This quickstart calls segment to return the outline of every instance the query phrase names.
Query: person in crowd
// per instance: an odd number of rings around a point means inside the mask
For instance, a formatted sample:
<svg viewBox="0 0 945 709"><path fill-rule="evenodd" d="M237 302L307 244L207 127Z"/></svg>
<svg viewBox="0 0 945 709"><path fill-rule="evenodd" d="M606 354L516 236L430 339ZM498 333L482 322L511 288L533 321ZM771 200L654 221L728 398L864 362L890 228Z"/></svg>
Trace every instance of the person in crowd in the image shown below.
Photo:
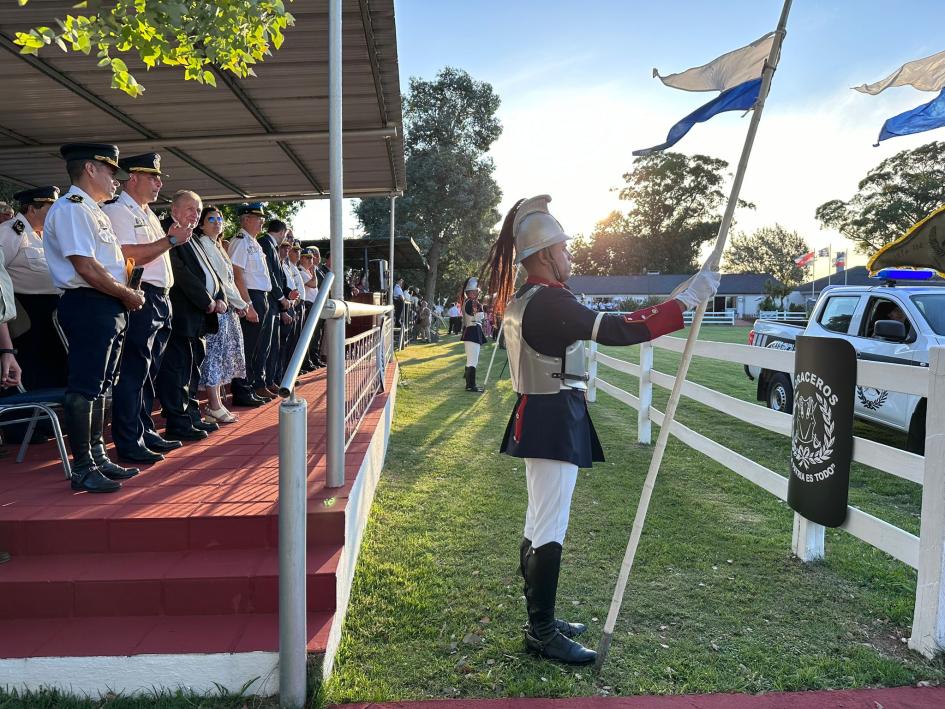
<svg viewBox="0 0 945 709"><path fill-rule="evenodd" d="M282 259L279 254L280 244L284 241L287 230L286 223L278 219L271 219L267 225L266 232L258 241L265 255L272 287L269 293L269 310L271 339L264 372L263 384L255 389L255 395L269 402L278 394L278 388L281 378L279 374L284 330L291 324L290 301L295 299L298 295L292 291L282 264Z"/></svg>
<svg viewBox="0 0 945 709"><path fill-rule="evenodd" d="M481 388L476 385L476 373L481 345L487 342L482 327L484 315L482 305L479 299L479 291L478 280L474 277L469 277L465 283L461 294L462 332L461 341L463 342L466 356L466 365L464 375L466 386L466 391L475 392L482 392Z"/></svg>
<svg viewBox="0 0 945 709"><path fill-rule="evenodd" d="M15 214L15 210L8 203L4 202L0 202L0 225L14 218Z"/></svg>
<svg viewBox="0 0 945 709"><path fill-rule="evenodd" d="M0 391L19 386L22 373L16 358L17 351L14 347L10 333L8 323L16 317L16 309L12 282L5 269L4 260L4 252L0 249ZM8 561L10 557L8 552L0 551L0 564ZM6 456L6 451L0 448L0 457ZM4 441L0 436L0 445Z"/></svg>
<svg viewBox="0 0 945 709"><path fill-rule="evenodd" d="M117 187L116 177L125 176L118 163L119 151L115 145L92 143L71 143L60 148L71 183L70 189L53 204L46 216L44 235L45 253L54 285L64 291L59 302L57 317L68 343L68 377L63 406L62 425L68 435L72 456L71 486L73 490L107 494L121 489L121 481L137 474L139 469L118 467L107 458L104 440L104 396L111 386L118 367L122 335L127 325L127 314L143 307L145 300L142 290L128 288L124 257L109 220L98 204L113 197Z"/></svg>
<svg viewBox="0 0 945 709"><path fill-rule="evenodd" d="M321 355L322 339L325 333L325 321L320 319L315 327L315 333L312 337L312 343L308 349L308 356L312 363L316 367L325 367L325 362ZM321 290L323 281L328 273L328 269L322 262L322 256L316 245L309 249L312 253L312 269L315 275L315 279L318 283L318 289Z"/></svg>
<svg viewBox="0 0 945 709"><path fill-rule="evenodd" d="M276 325L278 335L275 339L272 353L270 359L272 366L271 375L267 370L267 388L273 396L277 395L291 351L294 346L294 339L297 322L297 308L299 297L288 298L287 308L280 314L280 320ZM299 293L295 289L296 278L295 270L290 261L291 243L287 238L280 243L278 251L280 263L286 283L290 293L294 292Z"/></svg>
<svg viewBox="0 0 945 709"><path fill-rule="evenodd" d="M15 338L13 343L23 361L31 363L23 378L23 384L28 390L50 387L63 387L66 383L66 353L54 325L53 317L59 302L60 290L54 285L46 259L43 238L45 218L51 206L59 198L59 189L55 185L20 191L14 197L20 208L14 218L0 225L0 248L6 263L6 269L16 297L30 322L29 328Z"/></svg>
<svg viewBox="0 0 945 709"><path fill-rule="evenodd" d="M432 312L426 300L421 300L418 307L417 316L417 338L430 342L431 340L430 333L432 321Z"/></svg>
<svg viewBox="0 0 945 709"><path fill-rule="evenodd" d="M265 251L256 237L261 232L265 213L261 202L241 204L237 209L237 215L240 221L240 230L229 242L228 252L233 266L235 284L242 300L248 304L245 317L241 320L246 364L246 377L235 377L232 383L233 406L257 407L271 399L257 397L254 392L265 386L265 368L272 341L272 323L269 310L269 292L274 286L271 280Z"/></svg>
<svg viewBox="0 0 945 709"><path fill-rule="evenodd" d="M571 272L571 256L567 248L568 236L548 210L549 197L545 195L517 202L506 217L485 267L491 272L487 291L496 294L495 303L506 303L513 293L514 264L521 263L529 276L504 311L504 337L508 351L513 389L519 394L501 443L501 452L525 459L528 502L524 533L519 550L520 570L524 579L528 622L525 633L526 649L543 657L574 664L591 663L597 654L572 639L587 629L585 625L555 619L555 604L562 551L578 469L604 460L602 448L589 416L585 397L587 376L583 341L590 340L609 345L627 345L647 341L684 327L682 312L713 296L718 287L719 273L700 272L691 279L675 299L626 316L600 314L579 303L566 284Z"/></svg>
<svg viewBox="0 0 945 709"><path fill-rule="evenodd" d="M305 249L300 252L298 268L302 277L303 289L301 300L302 308L301 324L304 325L311 313L318 290L318 278L315 271L313 254L310 249ZM315 370L318 366L312 357L312 349L310 345L302 365L302 371L307 373ZM310 344L315 340L314 335Z"/></svg>
<svg viewBox="0 0 945 709"><path fill-rule="evenodd" d="M226 312L217 314L219 331L206 335L206 356L200 368L199 386L206 390L208 402L206 415L212 423L229 424L238 421L238 415L229 411L224 404L221 387L229 383L235 378L245 378L246 367L243 338L239 322L239 317L245 317L249 305L243 298L236 286L233 266L221 239L224 223L223 215L215 205L204 205L195 233L211 265L220 278L228 305Z"/></svg>
<svg viewBox="0 0 945 709"><path fill-rule="evenodd" d="M394 309L395 325L397 327L401 327L402 325L401 321L403 313L405 300L405 296L403 288L404 284L404 278L397 278L394 283L392 293Z"/></svg>
<svg viewBox="0 0 945 709"><path fill-rule="evenodd" d="M447 315L449 319L449 324L448 335L457 334L461 334L461 323L462 319L458 302L453 301L447 311Z"/></svg>
<svg viewBox="0 0 945 709"><path fill-rule="evenodd" d="M302 326L304 322L306 313L306 282L310 280L302 270L300 261L301 257L301 243L293 239L288 256L293 278L293 288L298 294L294 303L293 312L294 320L290 339L291 343L284 358L283 373L297 345L301 335ZM314 368L308 365L307 356L303 361L302 368L306 373Z"/></svg>
<svg viewBox="0 0 945 709"><path fill-rule="evenodd" d="M191 238L171 252L171 265L173 272L174 284L170 291L173 315L171 335L157 380L157 390L162 406L162 414L167 422L165 438L182 441L202 440L219 427L216 423L202 421L196 396L200 367L206 355L206 335L218 332L219 326L218 315L227 312L228 307L222 281L198 239ZM168 229L175 225L184 230L193 230L198 224L202 208L201 198L195 192L180 190L172 199Z"/></svg>
<svg viewBox="0 0 945 709"><path fill-rule="evenodd" d="M135 266L143 267L140 286L145 296L144 307L129 314L123 345L118 379L113 392L111 432L117 454L123 460L143 464L151 464L163 460L163 453L181 447L181 442L166 440L158 434L151 416L155 397L155 383L171 332L172 314L169 293L174 283L169 251L187 242L192 234L184 225L172 224L167 233L149 205L156 200L163 185L159 153L146 153L120 159L119 164L128 176L120 195L101 206L109 219L126 261L133 260Z"/></svg>

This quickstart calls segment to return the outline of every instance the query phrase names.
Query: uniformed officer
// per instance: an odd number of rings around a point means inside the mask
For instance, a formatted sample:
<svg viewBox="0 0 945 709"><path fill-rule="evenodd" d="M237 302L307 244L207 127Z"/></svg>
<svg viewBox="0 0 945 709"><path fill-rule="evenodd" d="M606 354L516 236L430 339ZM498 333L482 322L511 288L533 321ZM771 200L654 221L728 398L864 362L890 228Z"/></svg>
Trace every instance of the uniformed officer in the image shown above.
<svg viewBox="0 0 945 709"><path fill-rule="evenodd" d="M470 277L463 286L462 301L462 315L463 329L461 339L464 345L466 357L466 364L464 375L466 386L466 391L477 392L482 392L481 388L476 385L476 373L481 345L487 342L482 327L484 316L483 306L479 300L480 291L476 277Z"/></svg>
<svg viewBox="0 0 945 709"><path fill-rule="evenodd" d="M519 559L524 581L528 618L525 640L527 649L544 657L575 664L594 662L597 654L571 639L587 629L584 625L555 619L555 603L561 556L578 469L604 460L602 448L590 419L585 399L587 377L583 341L590 340L609 345L627 345L643 342L683 328L682 312L715 294L720 279L717 273L701 272L688 281L674 300L624 316L599 314L580 304L565 284L571 273L571 256L566 247L567 235L547 207L550 197L545 195L518 202L506 217L499 237L491 252L489 292L497 293L496 304L506 302L513 289L513 261L523 265L529 277L504 310L504 331L513 386L519 396L504 434L501 452L525 459L528 502Z"/></svg>
<svg viewBox="0 0 945 709"><path fill-rule="evenodd" d="M113 393L112 412L112 436L117 453L123 460L150 465L163 459L162 453L180 447L181 442L165 440L157 433L151 416L155 395L155 382L171 332L172 310L169 293L174 281L169 255L170 250L190 239L191 230L174 222L166 234L160 221L148 205L157 199L162 186L161 156L154 152L119 159L119 165L129 175L120 195L106 203L103 208L120 243L123 256L143 268L140 287L146 299L142 308L129 314L128 327L124 337L120 374Z"/></svg>
<svg viewBox="0 0 945 709"><path fill-rule="evenodd" d="M245 317L241 319L246 365L246 378L235 378L232 383L233 405L255 407L260 406L266 401L254 395L254 389L264 387L265 366L268 358L272 335L272 321L269 315L268 294L272 287L266 257L256 237L262 229L265 213L261 202L240 205L237 209L241 230L229 241L228 252L234 267L234 280L243 300L250 304Z"/></svg>
<svg viewBox="0 0 945 709"><path fill-rule="evenodd" d="M53 323L53 314L57 307L61 291L53 284L44 252L43 234L45 218L51 206L59 196L59 187L47 186L22 191L13 196L20 208L14 218L0 225L0 249L5 257L6 267L18 300L30 321L30 327L15 339L14 343L22 360L31 363L23 378L23 384L28 389L66 386L66 354Z"/></svg>
<svg viewBox="0 0 945 709"><path fill-rule="evenodd" d="M64 144L60 149L72 186L48 211L45 226L45 252L54 284L63 290L58 309L58 319L68 341L68 380L63 409L63 421L73 455L71 484L73 489L91 492L112 492L122 487L118 481L136 475L139 470L122 468L109 461L104 446L104 395L113 382L117 370L122 334L127 324L127 312L141 308L144 302L143 292L127 287L124 257L108 218L99 206L99 202L112 198L117 188L116 178L126 175L118 165L118 148L114 145L91 143Z"/></svg>
<svg viewBox="0 0 945 709"><path fill-rule="evenodd" d="M281 355L292 324L292 301L299 296L294 290L293 283L282 264L286 254L280 254L281 245L285 240L288 227L284 221L272 218L267 225L267 231L258 240L266 256L272 287L269 293L269 316L272 322L272 337L269 356L267 361L263 387L255 389L256 396L269 400L277 396L281 377Z"/></svg>

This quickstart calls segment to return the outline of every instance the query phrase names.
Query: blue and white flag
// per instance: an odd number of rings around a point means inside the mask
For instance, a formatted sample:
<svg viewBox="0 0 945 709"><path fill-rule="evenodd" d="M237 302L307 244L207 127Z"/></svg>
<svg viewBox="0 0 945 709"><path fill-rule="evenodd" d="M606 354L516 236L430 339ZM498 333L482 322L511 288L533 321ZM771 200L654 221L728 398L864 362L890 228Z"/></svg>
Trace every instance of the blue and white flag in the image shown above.
<svg viewBox="0 0 945 709"><path fill-rule="evenodd" d="M927 103L888 119L883 125L876 145L888 138L922 132L945 126L945 66L945 50L933 55L904 64L883 80L874 83L857 86L855 90L873 95L879 94L887 88L908 85L923 91L940 91L939 96Z"/></svg>
<svg viewBox="0 0 945 709"><path fill-rule="evenodd" d="M655 68L653 74L668 86L690 91L721 91L720 95L679 121L670 129L666 142L648 149L634 151L633 156L642 156L667 149L676 143L697 123L706 121L719 113L736 110L746 111L751 109L757 101L760 90L762 73L776 34L772 32L765 35L749 45L725 54L704 65L663 77Z"/></svg>

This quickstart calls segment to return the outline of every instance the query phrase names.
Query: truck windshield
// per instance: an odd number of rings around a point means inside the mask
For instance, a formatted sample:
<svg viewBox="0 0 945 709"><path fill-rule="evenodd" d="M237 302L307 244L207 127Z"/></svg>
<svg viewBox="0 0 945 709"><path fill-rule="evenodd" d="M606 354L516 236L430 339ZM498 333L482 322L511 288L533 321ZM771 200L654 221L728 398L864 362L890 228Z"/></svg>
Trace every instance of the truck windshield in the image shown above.
<svg viewBox="0 0 945 709"><path fill-rule="evenodd" d="M911 297L912 300L929 325L936 334L945 336L945 293L940 294L931 294L915 295Z"/></svg>

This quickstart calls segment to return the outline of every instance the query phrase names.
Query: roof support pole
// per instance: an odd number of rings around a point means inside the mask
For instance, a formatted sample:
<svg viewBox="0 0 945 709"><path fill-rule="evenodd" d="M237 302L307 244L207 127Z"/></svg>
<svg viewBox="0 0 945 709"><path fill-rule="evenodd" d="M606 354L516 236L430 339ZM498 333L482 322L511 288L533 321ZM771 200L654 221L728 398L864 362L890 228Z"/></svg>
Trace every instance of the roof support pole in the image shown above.
<svg viewBox="0 0 945 709"><path fill-rule="evenodd" d="M394 268L395 232L395 207L396 195L391 195L390 200L390 225L389 248L388 281L388 304L393 305Z"/></svg>

